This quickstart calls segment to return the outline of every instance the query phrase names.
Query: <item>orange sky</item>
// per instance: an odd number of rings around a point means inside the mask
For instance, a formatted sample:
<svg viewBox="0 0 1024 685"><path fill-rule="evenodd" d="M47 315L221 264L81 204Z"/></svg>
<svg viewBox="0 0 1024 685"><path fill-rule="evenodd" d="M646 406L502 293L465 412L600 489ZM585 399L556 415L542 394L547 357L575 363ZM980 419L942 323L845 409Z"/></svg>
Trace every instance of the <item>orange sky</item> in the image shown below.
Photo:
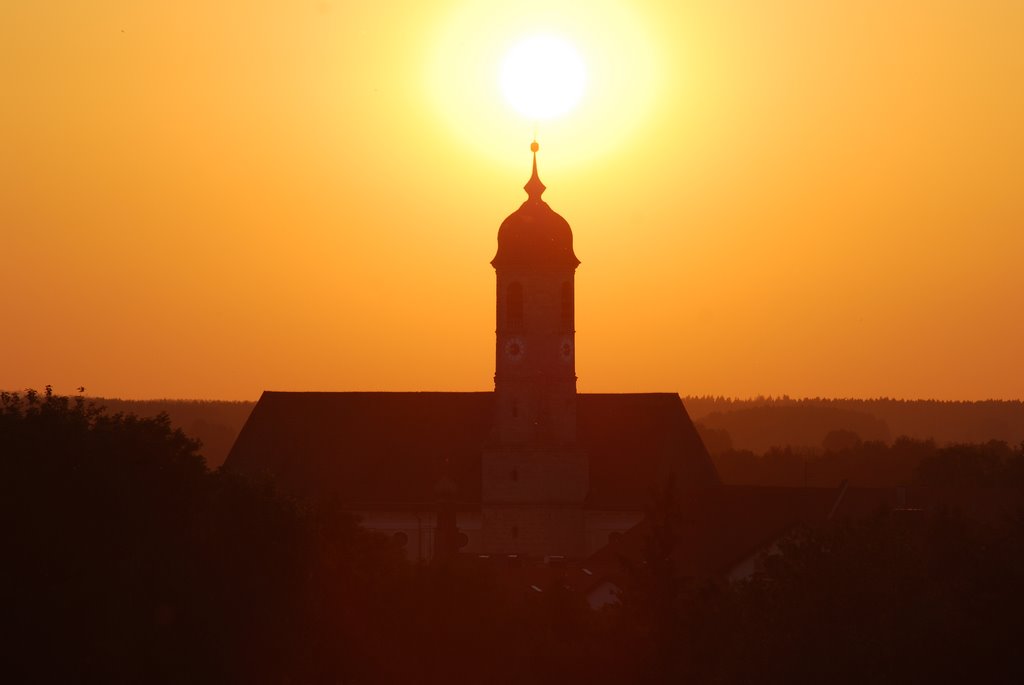
<svg viewBox="0 0 1024 685"><path fill-rule="evenodd" d="M968 399L1024 397L1024 3L1014 0L604 2L543 3L547 9L466 2L50 1L0 5L0 253L6 284L0 291L0 388L85 386L90 394L127 397L256 398L261 390L471 390L492 388L495 235L500 222L523 201L533 123L518 120L488 87L489 54L534 25L570 34L592 68L589 95L565 121L540 126L540 166L548 203L571 222L581 266L577 274L577 365L580 391L676 391L686 394L829 396Z"/></svg>

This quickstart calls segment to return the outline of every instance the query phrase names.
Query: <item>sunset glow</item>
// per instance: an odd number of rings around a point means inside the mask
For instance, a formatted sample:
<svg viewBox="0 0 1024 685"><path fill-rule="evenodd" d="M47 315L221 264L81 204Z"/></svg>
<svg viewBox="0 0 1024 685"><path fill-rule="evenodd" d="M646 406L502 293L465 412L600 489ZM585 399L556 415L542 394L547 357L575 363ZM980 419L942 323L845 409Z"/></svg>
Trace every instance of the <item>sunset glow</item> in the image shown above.
<svg viewBox="0 0 1024 685"><path fill-rule="evenodd" d="M526 38L551 35L572 46L587 71L583 95L566 116L536 122L544 200L571 224L580 265L577 276L577 368L581 392L663 390L689 394L964 398L1021 397L1024 296L1019 269L1024 247L1024 118L1022 2L833 2L633 3L611 0L401 3L141 3L5 2L0 10L4 107L0 109L0 257L9 285L0 294L0 389L43 386L123 397L257 398L262 390L485 390L493 385L494 257L498 225L524 201L535 121L510 106L501 88L502 61Z"/></svg>

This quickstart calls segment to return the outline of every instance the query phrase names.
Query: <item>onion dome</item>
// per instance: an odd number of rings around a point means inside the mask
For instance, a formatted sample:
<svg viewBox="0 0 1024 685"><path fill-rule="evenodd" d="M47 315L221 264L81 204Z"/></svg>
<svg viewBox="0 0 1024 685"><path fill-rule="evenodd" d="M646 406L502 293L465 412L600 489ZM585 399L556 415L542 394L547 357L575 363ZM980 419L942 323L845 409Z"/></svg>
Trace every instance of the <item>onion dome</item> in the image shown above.
<svg viewBox="0 0 1024 685"><path fill-rule="evenodd" d="M575 267L580 263L573 251L571 229L567 221L553 210L541 197L546 188L538 177L536 154L539 148L535 140L531 145L533 156L532 175L524 187L529 198L518 209L504 220L498 232L498 251L491 263L495 268L508 265L535 265Z"/></svg>

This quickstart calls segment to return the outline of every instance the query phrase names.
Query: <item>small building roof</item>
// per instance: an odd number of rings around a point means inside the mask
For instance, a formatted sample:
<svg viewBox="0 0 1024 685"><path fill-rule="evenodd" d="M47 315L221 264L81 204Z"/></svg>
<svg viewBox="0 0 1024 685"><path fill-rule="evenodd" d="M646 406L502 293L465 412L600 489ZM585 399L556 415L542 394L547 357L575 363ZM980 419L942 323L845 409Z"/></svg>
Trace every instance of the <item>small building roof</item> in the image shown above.
<svg viewBox="0 0 1024 685"><path fill-rule="evenodd" d="M847 487L844 482L838 488L802 487L731 486L679 490L676 494L677 507L675 560L681 573L696 577L716 577L728 573L735 565L770 546L796 527L821 527L832 521L861 519L886 510L909 515L918 515L943 509L962 512L981 521L998 521L1014 514L1021 505L1022 497L1018 490L1007 488L879 488ZM646 519L589 558L586 562L597 567L608 567L618 561L642 562L652 530L650 519Z"/></svg>

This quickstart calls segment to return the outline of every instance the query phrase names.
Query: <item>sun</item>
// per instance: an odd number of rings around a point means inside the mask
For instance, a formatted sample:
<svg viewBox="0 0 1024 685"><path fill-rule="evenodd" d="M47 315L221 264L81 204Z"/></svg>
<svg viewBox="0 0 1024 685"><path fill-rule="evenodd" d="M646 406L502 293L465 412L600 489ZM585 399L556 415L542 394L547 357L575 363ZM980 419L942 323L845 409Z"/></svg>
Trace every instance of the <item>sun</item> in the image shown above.
<svg viewBox="0 0 1024 685"><path fill-rule="evenodd" d="M583 60L573 45L567 41L556 36L540 35L519 40L507 53L501 65L499 78L501 90L508 103L519 113L532 120L549 120L563 116L573 109L583 97L586 85L586 70Z"/></svg>
<svg viewBox="0 0 1024 685"><path fill-rule="evenodd" d="M552 173L559 166L586 165L647 131L643 123L657 112L657 99L668 93L658 33L627 0L521 0L511 3L454 0L451 12L437 15L436 30L424 33L422 92L451 134L481 155L511 166L521 153L523 140L538 134L545 142L545 169ZM672 98L681 97L687 82L679 71L672 75Z"/></svg>

